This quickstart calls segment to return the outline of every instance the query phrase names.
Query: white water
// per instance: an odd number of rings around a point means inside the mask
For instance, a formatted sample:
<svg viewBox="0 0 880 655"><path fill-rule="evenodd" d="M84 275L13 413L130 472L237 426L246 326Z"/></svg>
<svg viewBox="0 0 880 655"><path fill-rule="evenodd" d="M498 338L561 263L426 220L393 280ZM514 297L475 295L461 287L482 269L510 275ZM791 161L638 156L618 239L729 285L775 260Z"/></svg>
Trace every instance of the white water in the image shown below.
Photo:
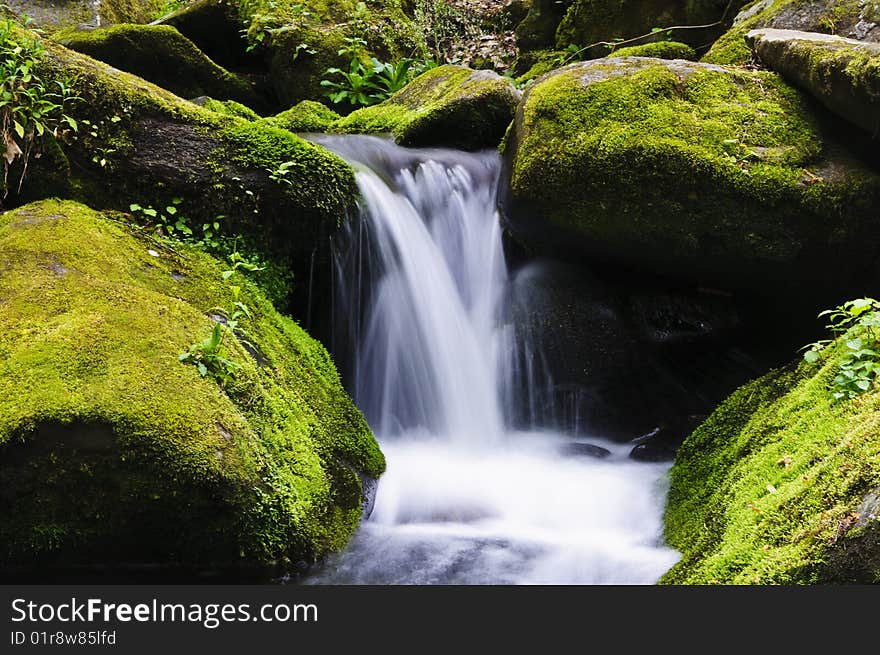
<svg viewBox="0 0 880 655"><path fill-rule="evenodd" d="M305 582L386 584L429 583L651 584L678 559L678 554L662 545L660 535L666 465L638 463L626 458L631 446L587 439L612 451L604 459L560 454L576 438L544 430L514 431L504 409L514 397L526 402L535 394L516 388L513 333L504 309L510 291L495 203L499 163L496 153L468 154L450 151L408 151L371 137L333 137L321 141L357 166L357 181L363 197L363 220L340 256L337 271L340 303L334 319L348 326L343 339L354 347L349 378L353 395L369 421L388 460L388 470L380 480L374 510L345 552L332 558Z"/></svg>

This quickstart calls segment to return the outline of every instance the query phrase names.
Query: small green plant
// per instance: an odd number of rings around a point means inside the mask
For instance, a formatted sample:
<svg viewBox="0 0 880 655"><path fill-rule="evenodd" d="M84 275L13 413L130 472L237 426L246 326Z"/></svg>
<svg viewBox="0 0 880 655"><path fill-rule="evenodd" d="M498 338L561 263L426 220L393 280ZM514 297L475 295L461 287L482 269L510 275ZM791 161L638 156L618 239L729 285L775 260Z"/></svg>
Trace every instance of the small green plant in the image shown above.
<svg viewBox="0 0 880 655"><path fill-rule="evenodd" d="M267 169L267 171L271 180L279 184L290 186L293 184L293 180L288 176L295 165L295 163L291 161L284 161L276 169Z"/></svg>
<svg viewBox="0 0 880 655"><path fill-rule="evenodd" d="M234 251L230 258L231 268L222 272L222 279L227 283L232 299L229 307L214 307L210 311L215 318L215 324L209 337L191 345L187 352L180 354L178 358L181 363L194 365L201 377L211 377L224 387L235 377L241 365L231 359L228 352L227 343L233 340L253 348L252 344L245 338L247 334L240 324L243 318L253 318L249 308L241 299L241 285L229 283L236 271L242 270L254 273L263 268Z"/></svg>
<svg viewBox="0 0 880 655"><path fill-rule="evenodd" d="M201 233L197 235L191 224L191 220L179 211L179 207L183 202L182 198L176 197L163 209L157 209L151 206L142 206L136 203L130 204L129 209L132 214L139 223L157 235L200 246L206 249L215 251L221 248L222 243L220 234L221 222L225 217L221 214L212 221L201 224Z"/></svg>
<svg viewBox="0 0 880 655"><path fill-rule="evenodd" d="M0 147L3 151L3 198L7 194L8 171L15 161L21 159L22 169L17 186L20 191L25 179L29 160L33 154L39 151L40 142L46 135L63 140L69 133L78 131L78 123L69 113L72 105L81 100L73 91L73 81L65 79L44 80L38 71L38 65L45 55L45 49L39 37L31 36L21 30L11 19L0 21Z"/></svg>
<svg viewBox="0 0 880 655"><path fill-rule="evenodd" d="M367 44L364 40L356 37L346 38L346 46L337 51L340 56L350 56L349 67L347 71L334 67L328 68L324 74L328 76L335 76L341 80L322 79L320 84L328 89L324 94L335 104L343 103L354 106L369 106L386 100L404 87L418 75L438 65L432 60L419 60L404 58L394 62L383 62L372 56L369 65L364 65L357 53Z"/></svg>
<svg viewBox="0 0 880 655"><path fill-rule="evenodd" d="M828 316L827 327L835 337L841 339L846 350L840 362L838 371L831 384L830 393L835 400L852 399L874 388L880 371L880 301L870 298L861 298L848 301L838 307L820 312L819 317ZM814 363L820 359L821 353L835 340L827 339L809 344L803 348L805 362Z"/></svg>

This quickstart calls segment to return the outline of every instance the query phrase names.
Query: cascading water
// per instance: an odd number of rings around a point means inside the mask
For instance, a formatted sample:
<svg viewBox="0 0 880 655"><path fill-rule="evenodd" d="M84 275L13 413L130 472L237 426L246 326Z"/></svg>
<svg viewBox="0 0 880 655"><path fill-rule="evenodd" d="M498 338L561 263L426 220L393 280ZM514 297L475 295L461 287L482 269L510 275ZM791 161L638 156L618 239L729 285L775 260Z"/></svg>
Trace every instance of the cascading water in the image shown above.
<svg viewBox="0 0 880 655"><path fill-rule="evenodd" d="M538 376L534 367L523 377L506 308L510 289L495 201L500 164L497 153L470 154L440 150L407 150L375 137L318 137L321 143L354 164L363 200L362 216L339 251L334 323L345 330L338 341L353 350L346 358L349 385L387 455L388 468L379 485L374 510L345 552L331 559L307 583L551 583L651 583L676 561L678 555L660 543L665 465L637 463L627 459L629 447L593 439L611 453L600 459L562 454L575 438L534 426L528 431L511 429L510 406L514 398L528 403L528 388L521 393L516 380Z"/></svg>

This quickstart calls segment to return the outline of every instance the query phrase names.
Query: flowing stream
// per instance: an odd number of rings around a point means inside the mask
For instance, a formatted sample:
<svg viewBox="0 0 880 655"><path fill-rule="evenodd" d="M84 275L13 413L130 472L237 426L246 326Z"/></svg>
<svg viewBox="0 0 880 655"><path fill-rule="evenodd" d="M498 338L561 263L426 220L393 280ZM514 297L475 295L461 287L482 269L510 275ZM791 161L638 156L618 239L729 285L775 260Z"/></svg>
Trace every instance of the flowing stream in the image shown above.
<svg viewBox="0 0 880 655"><path fill-rule="evenodd" d="M340 330L335 356L346 369L350 391L372 427L388 460L387 472L380 480L373 510L346 551L329 559L306 583L357 584L603 584L651 584L677 560L678 554L661 543L661 522L667 465L634 462L627 457L631 445L613 444L594 435L571 435L535 421L526 428L513 428L512 407L535 396L527 386L549 383L529 344L518 343L508 310L511 290L495 204L500 162L496 152L471 154L445 150L406 150L376 137L318 137L318 141L356 166L363 213L337 251L334 323ZM611 454L601 458L568 454L579 441L605 447Z"/></svg>

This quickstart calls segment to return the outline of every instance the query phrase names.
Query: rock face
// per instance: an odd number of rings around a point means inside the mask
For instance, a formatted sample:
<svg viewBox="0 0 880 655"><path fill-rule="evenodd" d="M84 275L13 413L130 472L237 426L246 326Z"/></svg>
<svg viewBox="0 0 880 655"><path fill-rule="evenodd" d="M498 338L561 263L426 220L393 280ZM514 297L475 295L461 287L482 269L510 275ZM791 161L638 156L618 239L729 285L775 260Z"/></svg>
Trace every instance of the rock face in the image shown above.
<svg viewBox="0 0 880 655"><path fill-rule="evenodd" d="M639 58L612 58L569 66L546 77L527 90L504 146L506 174L501 201L510 230L527 248L594 262L612 262L632 268L760 294L799 289L847 291L855 279L877 279L872 263L878 251L876 207L880 197L880 177L865 166L836 153L808 112L801 96L772 74L731 69L713 65Z"/></svg>
<svg viewBox="0 0 880 655"><path fill-rule="evenodd" d="M815 97L831 111L864 129L875 138L880 137L880 43L866 43L836 36L789 30L764 29L750 31L745 38L764 64L778 72L793 84L803 89Z"/></svg>
<svg viewBox="0 0 880 655"><path fill-rule="evenodd" d="M880 447L876 427L880 414L880 394L875 389L852 401L833 401L828 388L847 349L837 342L816 365L793 364L746 385L728 398L680 447L673 467L665 520L667 542L682 552L683 557L660 581L668 584L755 584L880 583L880 525L874 507L880 475Z"/></svg>
<svg viewBox="0 0 880 655"><path fill-rule="evenodd" d="M519 356L514 375L520 382L519 387L528 390L526 397L510 399L509 411L523 426L537 424L556 425L565 432L586 435L598 434L624 442L654 431L648 452L660 449L668 456L690 431L687 417L699 413L705 414L733 390L762 370L756 362L733 346L743 326L734 299L686 289L651 288L644 280L605 280L586 269L559 262L536 262L518 271L513 279L511 324L515 325Z"/></svg>
<svg viewBox="0 0 880 655"><path fill-rule="evenodd" d="M420 147L441 145L469 150L496 147L501 140L512 118L521 97L520 92L506 79L490 71L474 71L462 66L446 65L432 69L421 75L385 102L358 110L337 122L332 131L352 133L374 133L391 132L400 145Z"/></svg>
<svg viewBox="0 0 880 655"><path fill-rule="evenodd" d="M189 40L169 25L118 25L110 28L74 33L60 40L63 45L154 83L184 98L191 99L201 96L208 96L220 100L233 100L263 112L269 103L258 95L252 84L245 79L229 72L211 60Z"/></svg>
<svg viewBox="0 0 880 655"><path fill-rule="evenodd" d="M0 216L0 541L4 568L62 561L65 565L116 562L202 565L257 564L284 559L309 561L343 545L359 522L364 494L359 476L377 477L385 462L365 422L344 391L327 352L292 321L280 316L248 280L237 273L228 284L222 281L220 264L202 252L136 237L131 228L76 203L51 200L25 206ZM212 333L211 308L233 304L229 284L237 284L253 316L241 325L252 345L248 351L233 337L226 337L227 356L241 367L224 386L177 357Z"/></svg>
<svg viewBox="0 0 880 655"><path fill-rule="evenodd" d="M747 5L736 17L730 30L720 37L702 59L707 62L725 64L746 64L753 54L744 40L746 35L752 29L773 28L828 33L869 42L880 42L880 3L874 0L758 0Z"/></svg>
<svg viewBox="0 0 880 655"><path fill-rule="evenodd" d="M44 79L59 77L76 80L75 89L84 100L76 107L77 120L87 119L92 125L68 139L59 155L69 160L71 176L63 193L99 207L127 211L130 204L164 206L175 197L183 199L178 210L198 225L222 215L224 235L243 235L243 243L273 262L292 268L306 297L310 270L321 270L319 254L326 251L327 238L355 207L356 193L353 171L338 157L279 128L214 112L186 101L150 83L47 41L48 56L39 66ZM272 180L271 174L283 165L288 169L283 179ZM39 187L36 176L22 188L27 194ZM43 192L59 194L58 185Z"/></svg>

